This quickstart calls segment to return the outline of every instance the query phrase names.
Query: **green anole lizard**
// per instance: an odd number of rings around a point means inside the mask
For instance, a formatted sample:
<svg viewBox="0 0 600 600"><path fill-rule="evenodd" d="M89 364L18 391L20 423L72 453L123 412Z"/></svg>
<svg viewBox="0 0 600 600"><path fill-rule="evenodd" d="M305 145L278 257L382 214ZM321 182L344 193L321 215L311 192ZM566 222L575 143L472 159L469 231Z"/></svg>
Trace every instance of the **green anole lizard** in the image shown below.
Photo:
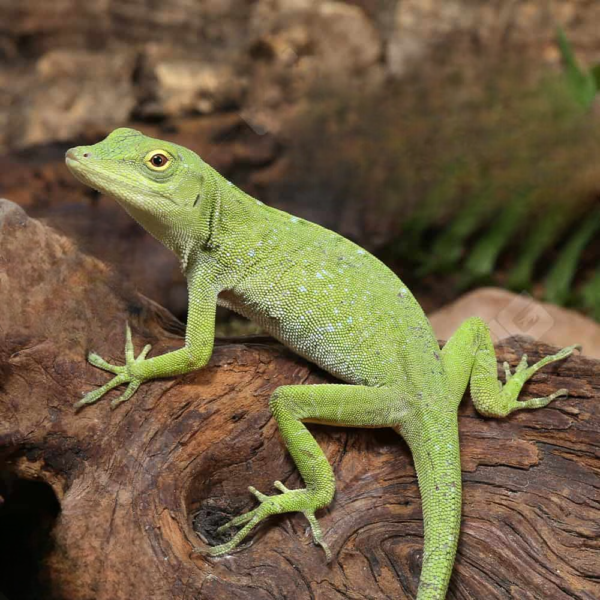
<svg viewBox="0 0 600 600"><path fill-rule="evenodd" d="M114 378L76 403L77 408L98 401L108 390L126 384L125 393L111 402L113 407L131 398L143 381L182 374L205 366L212 355L216 305L224 305L253 320L288 347L345 382L341 384L281 386L271 396L270 407L284 441L303 478L305 489L288 489L278 481L274 485L281 493L269 497L250 487L260 505L222 527L243 526L228 543L200 551L217 557L232 551L258 523L270 515L298 511L308 519L315 543L322 547L329 561L331 556L314 513L332 502L336 482L330 464L304 423L314 422L353 427L391 427L406 439L415 461L424 514L424 555L417 600L444 599L455 559L461 516L461 475L457 409L468 384L476 410L487 417L504 417L515 410L540 408L567 392L562 389L546 397L517 401L522 385L543 366L569 356L578 346L571 346L528 367L525 355L513 375L505 364L506 384L498 382L494 349L487 326L479 317L466 320L441 350L426 317L413 295L390 269L366 251L332 231L267 206L238 189L187 148L147 137L132 129L118 129L96 145L70 149L65 157L69 169L78 180L116 199L131 216L179 257L188 282L189 310L184 348L148 359L149 345L135 359L129 326L126 331L125 366L110 365L94 352L87 357L91 364L114 374Z"/></svg>

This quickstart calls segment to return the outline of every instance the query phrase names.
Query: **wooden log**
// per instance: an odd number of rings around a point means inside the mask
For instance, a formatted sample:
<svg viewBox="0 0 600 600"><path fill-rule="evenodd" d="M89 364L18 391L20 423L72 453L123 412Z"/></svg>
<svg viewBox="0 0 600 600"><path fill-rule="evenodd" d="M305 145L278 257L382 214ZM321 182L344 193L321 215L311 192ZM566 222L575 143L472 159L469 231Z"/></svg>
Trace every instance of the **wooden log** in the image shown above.
<svg viewBox="0 0 600 600"><path fill-rule="evenodd" d="M31 515L46 515L37 529L46 539L2 535L0 548L5 568L0 589L12 600L35 588L38 598L80 600L156 599L207 600L414 598L422 560L422 515L414 468L406 444L391 431L310 426L333 465L338 480L335 501L319 517L335 560L328 566L320 549L313 545L302 515L274 517L262 524L242 550L222 559L189 555L193 547L221 541L215 531L222 522L255 505L247 485L271 494L277 478L292 488L302 484L268 411L268 395L281 384L331 382L332 378L268 338L218 342L209 367L187 376L144 384L133 399L112 412L107 398L77 413L71 406L83 393L107 381L109 375L86 364L85 354L93 349L111 362L122 363L125 320L132 322L136 349L152 342L154 355L181 345L182 326L168 312L132 290L99 260L81 254L71 241L31 218L9 201L0 201L0 463L4 477L0 525L7 523L25 497L32 507ZM457 560L448 599L589 599L600 598L600 362L576 356L543 369L526 387L522 397L545 395L564 386L571 396L539 411L516 413L504 421L480 418L467 398L459 408L464 486L464 516ZM515 365L524 351L533 361L555 349L524 338L511 338L497 347L498 359ZM28 572L13 562L23 548L38 552Z"/></svg>

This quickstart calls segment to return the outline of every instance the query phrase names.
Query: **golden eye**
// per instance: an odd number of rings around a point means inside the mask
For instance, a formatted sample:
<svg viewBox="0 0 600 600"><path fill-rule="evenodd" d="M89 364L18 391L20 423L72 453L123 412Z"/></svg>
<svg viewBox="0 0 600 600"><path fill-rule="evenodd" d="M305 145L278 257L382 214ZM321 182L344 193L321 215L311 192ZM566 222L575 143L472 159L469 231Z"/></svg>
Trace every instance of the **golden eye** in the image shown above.
<svg viewBox="0 0 600 600"><path fill-rule="evenodd" d="M145 161L148 166L152 169L158 171L164 171L168 166L172 159L163 151L153 151L147 155Z"/></svg>

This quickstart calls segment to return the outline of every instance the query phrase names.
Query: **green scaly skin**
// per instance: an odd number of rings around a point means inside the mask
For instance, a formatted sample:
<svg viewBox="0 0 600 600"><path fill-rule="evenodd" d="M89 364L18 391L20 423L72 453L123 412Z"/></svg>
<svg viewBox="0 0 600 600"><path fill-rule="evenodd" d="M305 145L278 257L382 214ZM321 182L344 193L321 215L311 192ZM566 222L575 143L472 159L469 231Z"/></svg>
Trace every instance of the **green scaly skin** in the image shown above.
<svg viewBox="0 0 600 600"><path fill-rule="evenodd" d="M93 365L116 374L109 383L78 401L77 407L93 403L111 389L127 384L124 394L112 402L113 407L130 398L143 381L182 374L205 366L212 354L216 305L224 305L255 321L290 348L347 383L338 385L282 386L271 397L270 406L284 440L305 482L305 489L290 490L275 481L279 494L267 496L250 487L260 502L255 509L232 520L224 527L243 525L230 542L197 552L218 556L231 552L260 521L273 514L300 511L308 518L315 541L332 558L314 513L331 502L335 489L335 477L327 459L304 423L313 422L355 427L392 427L406 439L413 454L422 498L425 535L423 565L417 600L444 599L452 570L460 528L461 504L461 479L457 408L469 383L476 410L487 416L503 417L516 410L538 408L567 393L562 389L550 396L517 402L521 386L542 366L572 354L574 345L529 367L525 356L513 376L507 368L507 382L503 387L497 379L495 354L487 327L478 317L467 320L441 351L426 316L408 289L385 265L357 245L324 228L266 206L232 185L192 152L174 144L149 138L131 129L118 129L97 145L71 149L67 154L68 169L82 182L115 198L135 220L179 256L189 284L189 315L184 348L148 359L148 347L135 359L128 328L124 366L110 365L94 353L88 358Z"/></svg>

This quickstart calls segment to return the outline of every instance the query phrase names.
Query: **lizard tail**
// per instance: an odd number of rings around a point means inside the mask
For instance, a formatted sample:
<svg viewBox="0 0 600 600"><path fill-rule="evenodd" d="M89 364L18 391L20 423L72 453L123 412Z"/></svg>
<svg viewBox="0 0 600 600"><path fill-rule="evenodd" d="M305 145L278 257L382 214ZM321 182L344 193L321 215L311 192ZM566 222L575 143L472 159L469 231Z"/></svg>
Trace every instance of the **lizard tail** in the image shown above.
<svg viewBox="0 0 600 600"><path fill-rule="evenodd" d="M461 511L461 470L457 415L454 413L436 417L427 423L415 424L409 433L405 429L401 432L410 446L415 464L422 501L424 524L424 541L423 562L418 591L417 600L444 600L453 567L460 529Z"/></svg>

